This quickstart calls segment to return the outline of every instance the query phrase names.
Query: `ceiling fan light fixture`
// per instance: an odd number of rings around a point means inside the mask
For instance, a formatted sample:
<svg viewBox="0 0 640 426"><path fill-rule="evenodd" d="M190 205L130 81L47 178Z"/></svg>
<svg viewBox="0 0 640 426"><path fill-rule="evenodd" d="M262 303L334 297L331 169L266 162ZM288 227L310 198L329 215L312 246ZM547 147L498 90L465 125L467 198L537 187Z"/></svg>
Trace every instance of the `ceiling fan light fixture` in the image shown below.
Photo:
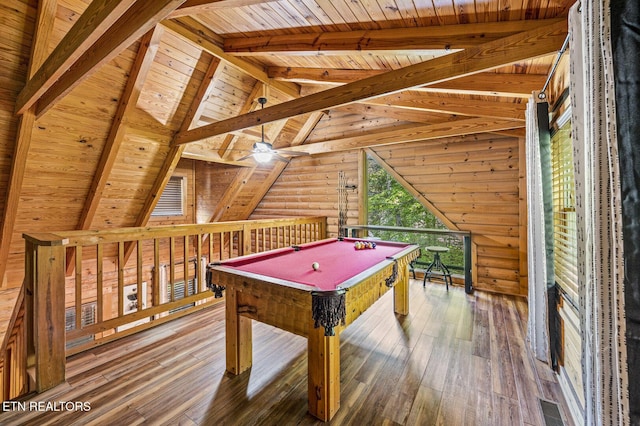
<svg viewBox="0 0 640 426"><path fill-rule="evenodd" d="M254 146L253 158L259 163L266 163L270 161L273 157L273 153L271 145L265 142L256 142Z"/></svg>

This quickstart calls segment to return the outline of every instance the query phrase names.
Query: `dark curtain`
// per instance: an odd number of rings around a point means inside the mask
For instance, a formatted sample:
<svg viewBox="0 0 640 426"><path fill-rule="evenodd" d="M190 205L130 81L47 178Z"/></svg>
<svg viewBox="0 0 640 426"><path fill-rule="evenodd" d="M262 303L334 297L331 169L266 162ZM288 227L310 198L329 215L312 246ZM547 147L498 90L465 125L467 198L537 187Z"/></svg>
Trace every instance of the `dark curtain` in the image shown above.
<svg viewBox="0 0 640 426"><path fill-rule="evenodd" d="M616 115L621 181L623 237L624 243L624 272L626 331L629 383L630 416L631 424L640 424L640 187L640 15L640 0L611 0L611 32L615 85Z"/></svg>

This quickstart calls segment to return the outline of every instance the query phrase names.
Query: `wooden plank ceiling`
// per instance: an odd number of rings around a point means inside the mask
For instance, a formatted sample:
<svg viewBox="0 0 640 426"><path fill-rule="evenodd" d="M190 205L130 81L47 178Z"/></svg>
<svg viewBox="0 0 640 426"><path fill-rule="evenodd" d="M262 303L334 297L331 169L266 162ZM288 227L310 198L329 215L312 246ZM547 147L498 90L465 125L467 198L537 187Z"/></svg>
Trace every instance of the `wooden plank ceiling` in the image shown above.
<svg viewBox="0 0 640 426"><path fill-rule="evenodd" d="M387 134L394 128L408 129L415 125L417 132L440 123L450 123L451 135L522 128L524 121L524 100L544 84L550 65L566 34L566 14L572 0L547 1L389 0L348 1L292 0L266 1L238 0L207 1L199 0L153 2L154 8L142 7L143 2L123 1L93 1L37 73L29 81L18 97L16 109L21 114L36 103L36 115L41 115L105 61L113 58L157 23L166 31L157 38L162 50L150 72L136 84L145 89L136 101L146 106L149 112L175 132L175 145L188 144L181 156L231 163L247 154L260 135L260 125L264 125L267 141L274 141L285 126L287 119L302 114L328 110L346 115L363 113L356 105L368 105L367 116L386 118L384 126L358 128L343 136L364 138L364 147L378 140L377 131ZM194 66L205 53L220 62L189 129L180 128L181 123L167 121L179 107L187 109L192 100L185 97L186 83L198 70ZM324 146L306 149L316 153L339 149L341 142L318 141ZM258 96L268 97L267 107L257 111ZM117 122L127 122L126 110ZM473 125L477 120L486 123L480 127Z"/></svg>
<svg viewBox="0 0 640 426"><path fill-rule="evenodd" d="M60 223L48 223L48 227L60 229L145 225L160 193L181 158L248 166L249 173L256 169L253 160L240 161L260 138L262 125L266 141L311 155L411 141L492 132L511 132L524 128L524 104L533 91L541 89L567 31L566 16L573 0L274 0L156 0L50 0L38 2L38 10L32 14L42 35L33 38L32 69L16 98L14 111L21 120L11 162L1 226L0 265L4 265L10 252L20 253L20 231L33 228L31 199L52 197L49 210L60 209ZM66 189L53 195L46 185L29 179L30 173L48 170L56 163L26 161L59 141L61 154L82 145L83 160L64 170L52 171L64 177L72 168L76 173ZM109 211L118 208L128 198L123 219L112 224ZM117 185L138 175L136 186ZM283 168L280 164L265 180L274 179ZM263 109L256 101L264 95L269 100ZM314 127L326 129L330 119L331 130L314 134ZM34 197L24 198L27 186Z"/></svg>

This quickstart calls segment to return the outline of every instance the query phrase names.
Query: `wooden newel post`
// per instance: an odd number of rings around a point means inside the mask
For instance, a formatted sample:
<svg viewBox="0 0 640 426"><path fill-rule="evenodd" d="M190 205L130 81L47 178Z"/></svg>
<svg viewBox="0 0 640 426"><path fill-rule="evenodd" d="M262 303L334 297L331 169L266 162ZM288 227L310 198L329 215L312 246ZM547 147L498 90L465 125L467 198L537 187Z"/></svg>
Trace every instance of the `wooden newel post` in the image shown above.
<svg viewBox="0 0 640 426"><path fill-rule="evenodd" d="M28 334L30 353L30 366L35 367L35 387L36 392L42 392L64 382L66 365L65 344L65 246L69 241L53 234L32 234L23 236L26 241L26 254L29 258L26 280L27 289L29 326Z"/></svg>

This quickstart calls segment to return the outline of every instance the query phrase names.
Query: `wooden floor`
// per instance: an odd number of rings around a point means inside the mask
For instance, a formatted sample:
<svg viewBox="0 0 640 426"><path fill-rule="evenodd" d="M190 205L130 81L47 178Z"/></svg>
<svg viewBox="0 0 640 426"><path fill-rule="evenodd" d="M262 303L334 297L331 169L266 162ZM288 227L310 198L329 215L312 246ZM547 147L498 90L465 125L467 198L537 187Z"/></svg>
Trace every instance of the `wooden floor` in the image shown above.
<svg viewBox="0 0 640 426"><path fill-rule="evenodd" d="M525 348L526 304L524 300L481 293L467 295L458 287L445 291L444 285L411 281L411 314L406 317L396 316L393 312L391 291L341 334L341 364L342 404L331 425L545 425L539 399L560 403L565 425L570 425L556 379L546 366L535 361ZM15 410L0 414L0 424L115 425L311 425L322 423L307 414L306 339L254 322L254 362L252 370L236 378L225 374L224 306L220 304L207 310L70 358L68 362L67 383L25 400L26 411ZM82 403L87 410L66 411L60 401ZM64 411L38 411L30 408L56 409Z"/></svg>

